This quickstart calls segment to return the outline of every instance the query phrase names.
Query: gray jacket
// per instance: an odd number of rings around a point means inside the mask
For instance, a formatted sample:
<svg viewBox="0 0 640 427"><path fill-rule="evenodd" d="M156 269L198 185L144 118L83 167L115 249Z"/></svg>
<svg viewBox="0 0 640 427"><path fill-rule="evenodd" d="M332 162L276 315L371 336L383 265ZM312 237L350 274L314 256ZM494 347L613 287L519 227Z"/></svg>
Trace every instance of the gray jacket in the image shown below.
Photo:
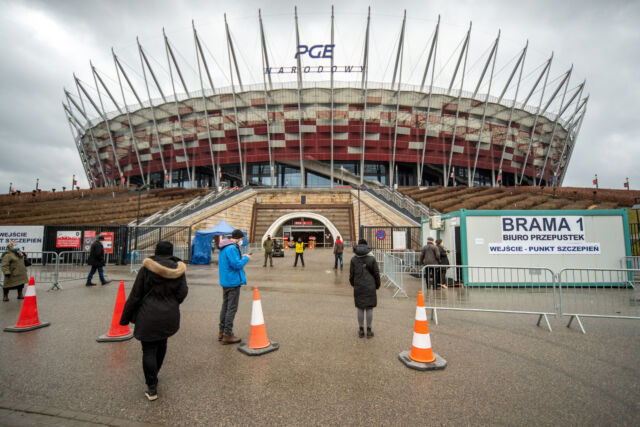
<svg viewBox="0 0 640 427"><path fill-rule="evenodd" d="M423 265L438 265L440 258L440 252L436 245L430 242L421 249L420 264Z"/></svg>

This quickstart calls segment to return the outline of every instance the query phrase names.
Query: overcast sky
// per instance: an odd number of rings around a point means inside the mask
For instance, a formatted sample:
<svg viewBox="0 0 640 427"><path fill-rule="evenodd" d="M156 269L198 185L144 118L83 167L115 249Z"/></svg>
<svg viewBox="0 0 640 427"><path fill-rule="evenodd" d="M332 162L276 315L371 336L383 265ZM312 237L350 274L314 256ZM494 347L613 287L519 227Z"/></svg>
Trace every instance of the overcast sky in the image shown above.
<svg viewBox="0 0 640 427"><path fill-rule="evenodd" d="M136 43L137 35L149 57L166 94L172 93L162 35L163 27L175 51L189 91L200 88L192 30L192 19L204 46L216 89L230 85L223 14L227 14L244 84L262 84L257 14L261 7L271 65L292 66L295 46L294 5L298 6L301 44L321 44L330 42L330 1L199 1L14 1L0 0L0 137L0 194L8 191L11 182L16 190L30 191L39 177L41 189L69 187L74 173L83 187L88 185L62 106L64 88L75 94L73 72L97 99L89 63L91 59L119 103L122 99L111 55L112 46L141 96L146 98ZM464 89L473 91L498 31L502 31L491 94L499 93L527 39L530 45L523 74L523 89L533 83L549 55L554 54L547 95L555 88L565 72L573 65L569 92L586 79L585 95L590 94L588 109L564 184L568 186L590 186L596 172L601 187L622 189L627 176L633 189L640 188L640 137L634 128L639 118L640 81L637 68L640 62L640 2L636 1L432 1L335 1L336 65L361 64L367 9L371 5L370 81L390 82L404 8L408 11L402 82L419 85L438 16L442 19L436 66L435 86L448 87L468 24L473 22ZM130 90L124 94L128 104L135 102ZM336 80L352 80L360 77L336 76ZM507 99L513 99L515 86L508 90ZM115 110L113 104L105 102L106 110ZM536 106L538 91L529 104ZM276 81L293 81L289 75ZM97 116L87 103L91 116ZM524 99L522 88L518 100Z"/></svg>

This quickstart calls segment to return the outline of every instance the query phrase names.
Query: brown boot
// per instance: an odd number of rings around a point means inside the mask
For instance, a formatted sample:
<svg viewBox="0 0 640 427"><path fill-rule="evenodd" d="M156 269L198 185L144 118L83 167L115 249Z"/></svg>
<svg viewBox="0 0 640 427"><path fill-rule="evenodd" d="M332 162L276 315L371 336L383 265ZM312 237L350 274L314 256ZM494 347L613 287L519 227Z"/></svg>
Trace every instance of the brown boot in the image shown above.
<svg viewBox="0 0 640 427"><path fill-rule="evenodd" d="M218 341L222 341L223 337L223 332L221 329L218 334Z"/></svg>
<svg viewBox="0 0 640 427"><path fill-rule="evenodd" d="M241 340L242 339L236 336L232 333L231 335L223 334L223 337L221 342L223 345L239 343Z"/></svg>

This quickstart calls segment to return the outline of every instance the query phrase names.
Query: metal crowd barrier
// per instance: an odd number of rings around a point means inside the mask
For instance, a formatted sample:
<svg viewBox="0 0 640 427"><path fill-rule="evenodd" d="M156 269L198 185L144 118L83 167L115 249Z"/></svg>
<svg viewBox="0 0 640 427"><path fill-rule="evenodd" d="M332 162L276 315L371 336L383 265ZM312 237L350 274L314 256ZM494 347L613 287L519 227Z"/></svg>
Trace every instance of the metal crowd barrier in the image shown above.
<svg viewBox="0 0 640 427"><path fill-rule="evenodd" d="M43 283L56 283L56 276L57 254L54 252L43 251L45 252L24 252L31 263L31 266L27 267L28 277L34 276L36 284ZM4 279L4 275L0 273L0 286L2 286Z"/></svg>
<svg viewBox="0 0 640 427"><path fill-rule="evenodd" d="M425 300L425 308L432 308L432 318L438 325L437 310L450 310L484 312L491 312L538 315L537 326L544 319L548 329L552 330L547 315L556 315L557 299L555 273L547 268L512 267L454 266L428 265L421 269L422 289Z"/></svg>
<svg viewBox="0 0 640 427"><path fill-rule="evenodd" d="M130 252L130 273L137 273L142 266L143 260L154 255L156 249L146 249L144 250L136 250Z"/></svg>
<svg viewBox="0 0 640 427"><path fill-rule="evenodd" d="M392 297L396 297L399 293L406 297L408 297L404 289L403 266L403 260L391 253L383 253L383 272L382 274L386 281L385 287L392 285L396 286L397 290Z"/></svg>
<svg viewBox="0 0 640 427"><path fill-rule="evenodd" d="M571 316L567 327L571 326L572 320L576 320L583 334L585 330L580 318L585 317L615 318L626 319L640 319L640 269L582 269L568 268L560 271L557 276L560 299L558 313L562 316Z"/></svg>
<svg viewBox="0 0 640 427"><path fill-rule="evenodd" d="M141 267L144 259L153 256L155 253L155 248L153 249L135 250L130 252L129 256L130 266L130 273L137 273ZM188 263L190 262L189 258L189 248L186 246L174 246L173 255Z"/></svg>

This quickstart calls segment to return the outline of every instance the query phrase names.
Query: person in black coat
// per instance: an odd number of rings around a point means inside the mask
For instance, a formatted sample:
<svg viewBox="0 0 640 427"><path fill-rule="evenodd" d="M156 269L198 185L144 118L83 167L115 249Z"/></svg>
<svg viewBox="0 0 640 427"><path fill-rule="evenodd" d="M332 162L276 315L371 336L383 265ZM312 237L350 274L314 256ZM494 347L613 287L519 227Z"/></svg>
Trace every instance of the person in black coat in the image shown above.
<svg viewBox="0 0 640 427"><path fill-rule="evenodd" d="M371 254L371 250L365 239L360 239L354 249L355 255L351 258L349 280L351 285L354 289L354 301L358 311L357 313L359 328L359 338L364 337L364 319L366 311L367 327L366 337L370 338L374 336L371 328L373 308L377 306L377 298L376 291L381 285L379 270L375 257Z"/></svg>
<svg viewBox="0 0 640 427"><path fill-rule="evenodd" d="M91 269L86 282L86 286L96 286L96 284L91 282L94 274L95 274L96 270L98 271L100 280L103 286L111 282L111 281L105 279L103 267L105 266L104 251L103 246L101 242L104 241L104 237L100 235L95 242L91 245L87 262L91 267Z"/></svg>
<svg viewBox="0 0 640 427"><path fill-rule="evenodd" d="M143 369L148 389L145 394L149 400L157 399L158 372L162 365L166 353L167 339L178 331L180 326L180 315L179 306L187 296L188 290L186 279L186 265L178 258L173 256L173 245L166 241L160 241L155 248L155 256L144 259L143 266L139 271L124 308L120 321L120 325L127 325L131 322L135 324L134 337L141 341L143 356Z"/></svg>

